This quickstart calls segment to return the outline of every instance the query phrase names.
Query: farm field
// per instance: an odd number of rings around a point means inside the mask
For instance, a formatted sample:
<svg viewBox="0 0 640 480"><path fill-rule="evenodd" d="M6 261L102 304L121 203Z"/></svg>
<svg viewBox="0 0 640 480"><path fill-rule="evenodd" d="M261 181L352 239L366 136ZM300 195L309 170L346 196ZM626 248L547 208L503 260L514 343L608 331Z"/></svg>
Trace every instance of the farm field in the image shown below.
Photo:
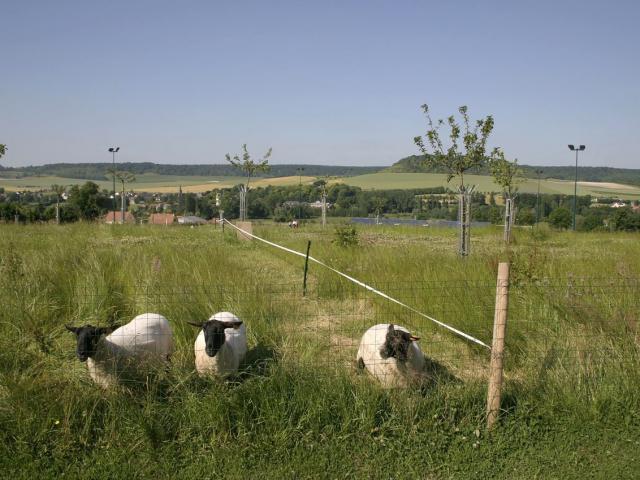
<svg viewBox="0 0 640 480"><path fill-rule="evenodd" d="M218 188L232 187L244 181L242 177L216 176L218 177L179 176L152 174L137 175L136 181L128 185L132 191L164 193L176 193L181 186L184 192L203 192ZM404 189L427 188L454 185L446 183L446 174L400 173L381 172L377 173L332 179L330 183L344 183L367 190ZM68 185L83 184L86 180L49 176L16 178L0 178L0 186L8 191L49 189L52 184ZM604 182L578 182L578 195L602 196L626 199L640 199L640 187ZM256 178L250 182L253 187L297 185L301 181L307 184L317 180L312 176L286 176L288 177ZM573 183L569 181L549 179L540 181L540 193L572 195L574 190ZM466 175L465 178L468 183L476 185L478 190L487 192L492 191L497 192L501 189L488 176ZM537 180L527 179L518 186L520 192L534 193L537 191ZM112 182L106 179L96 182L102 189L112 189Z"/></svg>
<svg viewBox="0 0 640 480"><path fill-rule="evenodd" d="M145 174L136 176L136 181L128 185L127 190L144 192L177 193L179 186L185 192L202 192L209 191L215 188L225 188L232 187L244 181L243 177L220 176L214 177L186 176L161 175L156 174ZM86 183L86 179L76 179L52 176L29 176L20 178L6 178L0 177L0 186L8 191L37 190L48 189L54 184L65 185L69 186ZM256 186L279 185L296 185L300 182L298 175L288 177L266 178L252 179L251 185ZM112 190L112 181L106 180L91 180L104 189ZM303 176L301 181L306 182L314 181L314 177L307 177Z"/></svg>
<svg viewBox="0 0 640 480"><path fill-rule="evenodd" d="M402 189L425 188L443 186L447 186L447 176L443 174L423 173L401 173L382 172L343 178L338 181L365 189ZM631 186L601 182L578 182L578 195L606 196L627 199L640 199L640 188ZM543 179L540 183L540 193L574 195L574 182L551 179ZM465 175L465 183L476 185L478 191L491 192L489 191L500 192L500 187L495 184L491 177L478 175ZM519 191L529 193L537 193L537 179L527 179L518 185Z"/></svg>
<svg viewBox="0 0 640 480"><path fill-rule="evenodd" d="M505 250L498 227L473 230L472 256L462 261L455 255L457 230L401 226L357 226L359 247L339 247L333 229L307 223L296 230L268 222L254 224L255 234L302 252L311 240L311 255L484 342L491 342L497 262L510 261L512 270L503 410L498 428L490 435L484 431L488 351L311 263L307 296L302 296L303 259L258 242L238 241L233 229L106 225L0 225L0 425L0 470L3 478L113 477L130 478L637 478L640 468L640 317L640 259L637 234L577 234L517 228L514 244ZM86 367L75 358L75 341L64 325L123 323L142 311L160 312L171 321L177 347L167 372L106 392L90 382ZM391 322L404 325L421 338L420 345L434 366L426 385L402 390L384 390L355 367L355 354L360 336L371 324ZM197 331L185 322L202 321L221 309L232 311L246 322L250 351L241 376L231 381L201 379L194 373L193 344Z"/></svg>

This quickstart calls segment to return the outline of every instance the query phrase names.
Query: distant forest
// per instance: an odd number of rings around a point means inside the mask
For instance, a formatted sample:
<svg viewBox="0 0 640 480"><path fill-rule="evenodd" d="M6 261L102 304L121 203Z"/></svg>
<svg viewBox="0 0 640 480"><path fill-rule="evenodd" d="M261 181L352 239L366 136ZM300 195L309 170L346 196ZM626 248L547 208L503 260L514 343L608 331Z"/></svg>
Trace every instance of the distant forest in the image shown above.
<svg viewBox="0 0 640 480"><path fill-rule="evenodd" d="M607 167L593 167L579 166L578 171L578 181L612 182L633 185L640 185L640 169L627 169ZM537 178L535 170L539 169L543 171L541 178L550 178L562 180L573 180L575 177L575 166L537 166L521 165L522 175L528 178ZM386 170L390 172L403 173L446 173L445 169L429 168L424 165L424 156L411 156L400 160ZM489 175L488 168L469 170L470 174Z"/></svg>
<svg viewBox="0 0 640 480"><path fill-rule="evenodd" d="M93 180L104 180L107 169L111 168L112 163L60 163L37 166L6 168L0 165L0 176L7 177L40 176L58 176L67 178ZM150 162L141 163L116 163L117 169L131 172L138 175L149 173L164 175L189 176L241 176L242 172L227 164L180 165L172 164L158 164ZM364 167L342 166L308 165L277 165L271 165L271 171L256 175L262 177L276 177L301 175L314 176L352 176L378 172L386 167Z"/></svg>
<svg viewBox="0 0 640 480"><path fill-rule="evenodd" d="M318 177L323 176L333 176L344 177L375 173L382 171L401 173L446 173L443 169L429 168L424 165L424 156L409 156L398 161L390 167L366 167L292 164L288 165L273 165L268 173L257 174L261 177L276 177L302 175ZM58 176L67 178L91 180L105 180L106 171L112 166L110 162L106 163L59 163L40 166L18 167L4 167L0 164L0 177L49 176ZM147 173L182 176L236 176L243 174L229 164L182 165L176 164L158 164L150 162L141 163L117 163L117 168L139 175ZM605 167L584 167L580 166L578 170L578 180L583 181L613 182L640 186L640 169L628 169ZM523 177L536 178L535 170L539 169L543 171L541 177L565 180L574 180L575 166L537 166L521 165ZM485 169L470 170L469 173L488 175L489 171Z"/></svg>

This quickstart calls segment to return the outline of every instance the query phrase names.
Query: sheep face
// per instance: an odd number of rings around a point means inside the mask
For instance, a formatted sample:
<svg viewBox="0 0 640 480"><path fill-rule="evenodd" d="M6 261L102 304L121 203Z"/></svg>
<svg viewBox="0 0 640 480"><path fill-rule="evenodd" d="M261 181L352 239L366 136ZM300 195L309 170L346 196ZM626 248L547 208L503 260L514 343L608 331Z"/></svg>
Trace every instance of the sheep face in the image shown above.
<svg viewBox="0 0 640 480"><path fill-rule="evenodd" d="M76 327L65 325L66 329L76 335L77 342L76 349L76 355L81 362L85 362L89 358L95 357L99 340L101 336L112 332L116 327L95 327L91 325L87 325L80 327Z"/></svg>
<svg viewBox="0 0 640 480"><path fill-rule="evenodd" d="M197 324L189 322L192 325L203 329L205 341L205 352L210 357L214 357L218 352L225 342L225 329L230 328L238 329L242 325L242 321L223 322L216 320L209 320L201 324Z"/></svg>
<svg viewBox="0 0 640 480"><path fill-rule="evenodd" d="M388 329L385 341L380 350L381 357L384 359L392 357L403 363L407 361L409 348L412 341L417 341L420 337L416 337L405 331L395 329L393 324L391 324Z"/></svg>

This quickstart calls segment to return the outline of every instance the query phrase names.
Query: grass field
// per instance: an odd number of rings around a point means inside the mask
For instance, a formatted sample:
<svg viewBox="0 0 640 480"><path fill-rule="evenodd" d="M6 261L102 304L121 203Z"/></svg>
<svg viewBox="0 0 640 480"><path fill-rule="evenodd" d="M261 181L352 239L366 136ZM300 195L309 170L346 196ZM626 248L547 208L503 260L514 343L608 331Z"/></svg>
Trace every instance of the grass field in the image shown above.
<svg viewBox="0 0 640 480"><path fill-rule="evenodd" d="M544 230L516 230L514 245L507 251L500 242L501 231L491 228L473 230L472 256L463 261L455 255L456 230L415 227L358 226L360 247L342 248L333 243L333 230L307 224L296 230L268 223L254 225L254 233L301 251L311 239L313 255L486 342L490 341L497 262L508 259L512 265L512 288L507 343L505 396L499 428L490 436L484 432L488 352L312 264L307 297L301 297L302 259L256 242L240 242L231 229L136 226L109 226L88 224L28 226L0 225L0 470L3 478L386 478L637 478L640 471L640 333L639 329L640 259L637 234L561 234ZM177 347L168 372L125 388L104 391L90 383L85 366L74 357L74 340L62 325L126 321L141 311L157 311L171 319ZM385 391L353 365L359 336L369 325L390 321L405 325L421 337L422 349L440 368L424 388ZM235 311L247 324L250 351L241 378L227 382L197 378L193 364L194 329L185 322L202 320L217 310Z"/></svg>

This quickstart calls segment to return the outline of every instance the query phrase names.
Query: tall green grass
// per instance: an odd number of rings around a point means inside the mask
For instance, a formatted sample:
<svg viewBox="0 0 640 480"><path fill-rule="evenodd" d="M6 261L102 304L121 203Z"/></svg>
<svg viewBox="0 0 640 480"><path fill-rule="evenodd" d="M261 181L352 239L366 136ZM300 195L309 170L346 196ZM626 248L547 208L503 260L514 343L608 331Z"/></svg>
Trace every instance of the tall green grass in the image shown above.
<svg viewBox="0 0 640 480"><path fill-rule="evenodd" d="M474 231L473 255L464 261L455 256L456 231L399 227L359 227L360 247L340 248L332 243L332 230L309 225L296 231L268 224L254 226L257 234L302 251L310 239L314 256L382 290L424 312L490 342L497 263L505 259L513 263L504 408L499 429L490 437L483 431L488 351L459 339L429 322L312 265L306 298L301 291L303 260L259 243L238 241L230 228L224 233L209 226L195 229L86 225L62 226L0 226L0 467L4 478L48 477L181 478L411 478L525 478L592 477L635 478L640 470L638 455L640 427L638 306L640 267L636 235L516 234L515 244L505 250L493 228ZM158 311L171 320L177 344L170 370L148 381L105 392L91 383L85 367L75 359L73 336L64 330L64 324L125 322L142 311ZM420 333L422 348L447 374L420 388L386 392L352 366L359 337L369 325L393 321ZM232 310L247 322L250 352L241 376L228 382L198 378L193 369L193 342L197 332L185 322L203 320L216 310Z"/></svg>

